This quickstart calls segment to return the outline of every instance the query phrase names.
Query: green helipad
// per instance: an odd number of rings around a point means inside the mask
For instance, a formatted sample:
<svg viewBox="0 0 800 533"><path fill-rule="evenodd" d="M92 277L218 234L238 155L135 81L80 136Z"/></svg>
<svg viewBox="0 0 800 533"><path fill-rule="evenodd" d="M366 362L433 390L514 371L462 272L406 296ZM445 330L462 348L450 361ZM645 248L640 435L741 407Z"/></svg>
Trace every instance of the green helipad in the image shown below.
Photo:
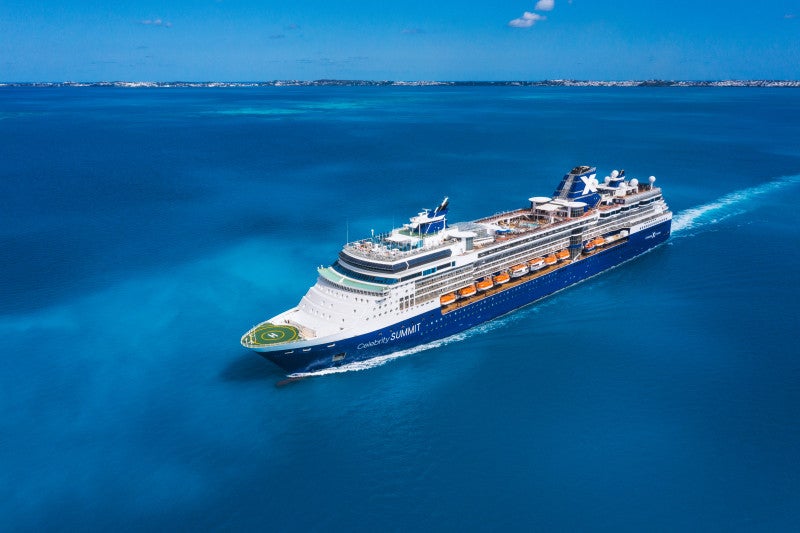
<svg viewBox="0 0 800 533"><path fill-rule="evenodd" d="M267 345L282 343L293 341L299 339L299 332L297 328L289 325L275 325L267 323L257 326L252 332L252 338L256 344Z"/></svg>

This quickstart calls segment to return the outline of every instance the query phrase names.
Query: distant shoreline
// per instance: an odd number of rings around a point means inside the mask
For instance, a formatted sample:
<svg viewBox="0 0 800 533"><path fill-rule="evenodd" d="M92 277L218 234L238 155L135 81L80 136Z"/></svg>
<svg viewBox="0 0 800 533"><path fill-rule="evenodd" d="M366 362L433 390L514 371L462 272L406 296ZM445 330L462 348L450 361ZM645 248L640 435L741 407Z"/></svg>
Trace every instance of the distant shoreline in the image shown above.
<svg viewBox="0 0 800 533"><path fill-rule="evenodd" d="M178 81L168 82L122 81L76 82L71 81L57 82L0 82L0 87L90 87L155 88L189 88L242 87L271 87L344 86L348 87L419 86L447 86L452 87L473 86L570 87L787 87L796 88L800 87L800 80L720 80L698 81L676 80L632 80L624 81L559 80L525 81L389 81L367 80L340 80L322 79L313 81L293 80L282 80L251 82L192 82Z"/></svg>

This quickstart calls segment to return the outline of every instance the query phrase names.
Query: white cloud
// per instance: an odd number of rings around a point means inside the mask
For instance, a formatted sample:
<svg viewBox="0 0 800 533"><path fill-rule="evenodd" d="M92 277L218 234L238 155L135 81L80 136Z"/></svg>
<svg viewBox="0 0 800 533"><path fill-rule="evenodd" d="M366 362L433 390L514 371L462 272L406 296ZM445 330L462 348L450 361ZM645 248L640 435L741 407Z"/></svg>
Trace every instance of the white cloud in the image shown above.
<svg viewBox="0 0 800 533"><path fill-rule="evenodd" d="M510 27L521 28L527 28L533 26L535 22L547 19L543 16L535 13L525 11L521 17L516 19L511 20L508 24Z"/></svg>
<svg viewBox="0 0 800 533"><path fill-rule="evenodd" d="M554 9L554 0L539 0L536 5L534 9L540 11L550 11Z"/></svg>
<svg viewBox="0 0 800 533"><path fill-rule="evenodd" d="M168 28L172 26L172 23L168 21L165 21L159 18L160 19L149 19L140 21L140 24L160 27L164 27Z"/></svg>

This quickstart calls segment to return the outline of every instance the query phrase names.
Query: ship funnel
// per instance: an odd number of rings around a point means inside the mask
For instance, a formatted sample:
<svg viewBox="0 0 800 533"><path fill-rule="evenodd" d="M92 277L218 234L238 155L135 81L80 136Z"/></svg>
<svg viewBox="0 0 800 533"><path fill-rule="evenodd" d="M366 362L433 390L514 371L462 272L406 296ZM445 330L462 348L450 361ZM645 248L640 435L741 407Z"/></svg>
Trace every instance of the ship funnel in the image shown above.
<svg viewBox="0 0 800 533"><path fill-rule="evenodd" d="M434 234L446 228L446 215L448 211L449 198L445 197L441 204L431 212L428 208L418 214L420 215L410 218L410 228L416 233L423 235Z"/></svg>
<svg viewBox="0 0 800 533"><path fill-rule="evenodd" d="M597 191L599 183L596 177L596 168L587 166L578 166L563 177L561 182L554 193L554 198L559 198L564 200L585 202L590 207L594 207L600 200L600 196Z"/></svg>
<svg viewBox="0 0 800 533"><path fill-rule="evenodd" d="M438 214L446 214L449 204L449 197L445 197L443 201L441 203L434 211L434 217Z"/></svg>

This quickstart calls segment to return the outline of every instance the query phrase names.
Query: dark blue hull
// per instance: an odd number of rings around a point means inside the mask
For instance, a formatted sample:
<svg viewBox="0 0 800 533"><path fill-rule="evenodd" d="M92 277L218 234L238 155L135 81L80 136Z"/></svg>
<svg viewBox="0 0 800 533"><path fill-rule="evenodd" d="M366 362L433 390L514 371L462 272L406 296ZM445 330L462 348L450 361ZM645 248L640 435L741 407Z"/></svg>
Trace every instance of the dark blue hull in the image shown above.
<svg viewBox="0 0 800 533"><path fill-rule="evenodd" d="M671 221L666 221L644 231L631 235L627 241L589 255L546 274L532 277L528 280L443 314L442 310L438 308L385 328L360 336L338 341L334 345L324 344L312 347L306 351L296 350L292 353L278 352L259 352L289 373L300 373L311 372L389 354L448 337L513 311L631 259L666 241L670 233Z"/></svg>

